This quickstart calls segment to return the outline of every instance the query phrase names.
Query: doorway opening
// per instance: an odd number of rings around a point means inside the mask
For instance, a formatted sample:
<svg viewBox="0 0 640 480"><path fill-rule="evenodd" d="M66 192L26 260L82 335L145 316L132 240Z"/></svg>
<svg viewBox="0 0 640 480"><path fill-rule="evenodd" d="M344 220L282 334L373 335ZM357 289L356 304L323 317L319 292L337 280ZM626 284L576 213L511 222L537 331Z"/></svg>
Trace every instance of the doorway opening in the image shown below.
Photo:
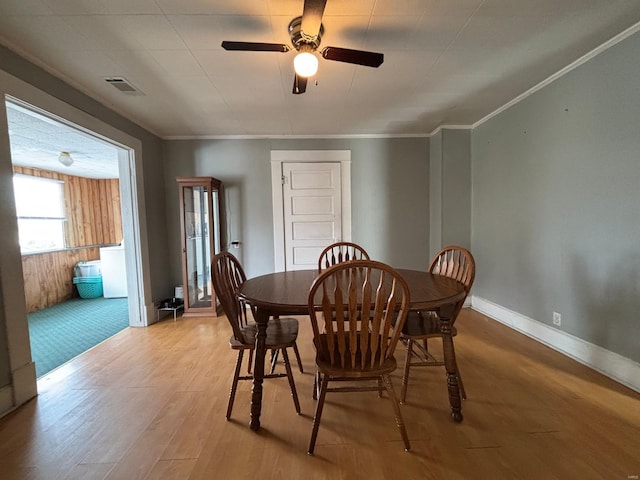
<svg viewBox="0 0 640 480"><path fill-rule="evenodd" d="M129 168L132 152L47 112L14 98L6 98L6 108L23 271L23 278L32 357L36 365L36 377L39 378L128 326L140 324L136 288L130 296L127 278L137 274L128 275L125 246L134 243L123 226L128 215L122 207L133 202Z"/></svg>

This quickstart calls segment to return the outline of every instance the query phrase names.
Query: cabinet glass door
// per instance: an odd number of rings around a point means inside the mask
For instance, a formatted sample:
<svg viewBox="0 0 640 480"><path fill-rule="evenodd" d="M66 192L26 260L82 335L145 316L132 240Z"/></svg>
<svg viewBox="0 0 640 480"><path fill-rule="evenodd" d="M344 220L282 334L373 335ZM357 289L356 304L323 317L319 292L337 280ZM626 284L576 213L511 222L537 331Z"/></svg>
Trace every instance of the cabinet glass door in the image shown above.
<svg viewBox="0 0 640 480"><path fill-rule="evenodd" d="M184 307L184 316L196 315L203 316L216 316L218 304L211 277L211 261L214 255L220 251L221 239L220 197L222 185L220 181L212 177L177 177L180 188L180 206L182 246L182 256Z"/></svg>
<svg viewBox="0 0 640 480"><path fill-rule="evenodd" d="M211 228L210 221L211 213L209 209L211 192L204 186L184 187L183 196L184 200L185 226L185 257L187 276L186 294L189 307L194 308L210 308L212 304L212 288L210 272L211 256L210 246L211 242L210 236Z"/></svg>

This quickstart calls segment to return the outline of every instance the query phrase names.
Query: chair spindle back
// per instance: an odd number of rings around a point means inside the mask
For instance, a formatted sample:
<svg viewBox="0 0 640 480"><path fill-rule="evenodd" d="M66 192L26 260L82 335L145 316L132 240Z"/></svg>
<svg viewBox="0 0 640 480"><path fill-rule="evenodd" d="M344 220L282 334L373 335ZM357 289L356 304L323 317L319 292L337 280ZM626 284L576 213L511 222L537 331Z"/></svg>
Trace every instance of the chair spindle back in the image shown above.
<svg viewBox="0 0 640 480"><path fill-rule="evenodd" d="M241 287L246 280L246 276L240 263L235 256L228 252L222 252L215 255L212 261L212 280L215 291L220 301L223 310L233 330L234 336L237 340L244 343L253 341L253 339L245 339L241 329L247 325L248 320L245 303L240 300L237 295Z"/></svg>
<svg viewBox="0 0 640 480"><path fill-rule="evenodd" d="M318 270L321 271L329 267L343 262L355 260L369 260L369 256L365 249L359 245L351 242L337 242L325 248L319 256Z"/></svg>
<svg viewBox="0 0 640 480"><path fill-rule="evenodd" d="M404 279L391 267L382 263L369 260L354 260L347 263L339 263L322 272L313 283L309 295L309 308L315 344L319 358L338 368L364 371L379 366L394 353L409 307L409 289Z"/></svg>
<svg viewBox="0 0 640 480"><path fill-rule="evenodd" d="M464 285L465 291L468 294L473 284L475 276L475 261L470 251L463 247L457 246L447 246L437 253L432 260L429 269L431 273L445 276L456 280ZM466 298L465 294L465 298L460 301L456 308L452 317L452 321L454 321L462 307Z"/></svg>

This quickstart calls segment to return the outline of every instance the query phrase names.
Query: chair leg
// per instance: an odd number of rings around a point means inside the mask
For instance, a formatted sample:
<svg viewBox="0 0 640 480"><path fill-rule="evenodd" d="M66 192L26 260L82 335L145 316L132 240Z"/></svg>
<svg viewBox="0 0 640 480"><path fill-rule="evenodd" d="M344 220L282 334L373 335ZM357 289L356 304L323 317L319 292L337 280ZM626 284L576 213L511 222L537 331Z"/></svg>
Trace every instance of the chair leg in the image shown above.
<svg viewBox="0 0 640 480"><path fill-rule="evenodd" d="M272 350L271 355L271 363L270 374L274 374L275 368L277 363L279 352L279 350Z"/></svg>
<svg viewBox="0 0 640 480"><path fill-rule="evenodd" d="M300 414L301 411L297 393L290 364L288 354L286 348L283 348L282 351L283 358L288 379L295 407L297 413Z"/></svg>
<svg viewBox="0 0 640 480"><path fill-rule="evenodd" d="M299 369L301 373L305 373L304 372L301 359L298 348L296 343L294 343L293 346L294 351ZM271 367L270 374L274 373L277 362L278 356L278 351L274 351L276 352L272 352Z"/></svg>
<svg viewBox="0 0 640 480"><path fill-rule="evenodd" d="M400 401L401 405L405 403L408 384L409 374L410 368L411 358L413 354L413 340L409 339L407 341L407 351L404 368L401 391Z"/></svg>
<svg viewBox="0 0 640 480"><path fill-rule="evenodd" d="M396 397L394 388L389 375L387 374L382 376L384 382L389 395L391 399L395 415L396 423L400 431L405 447L405 451L410 451L410 445L405 426L398 401L397 397Z"/></svg>
<svg viewBox="0 0 640 480"><path fill-rule="evenodd" d="M299 369L300 373L304 373L303 367L299 351L296 343L293 344L293 349L295 354Z"/></svg>
<svg viewBox="0 0 640 480"><path fill-rule="evenodd" d="M314 376L313 392L312 395L313 400L317 400L320 390L322 379L321 372L317 371Z"/></svg>
<svg viewBox="0 0 640 480"><path fill-rule="evenodd" d="M248 366L247 371L250 376L252 373L253 352L253 350L250 350L249 353L248 362Z"/></svg>
<svg viewBox="0 0 640 480"><path fill-rule="evenodd" d="M457 370L458 384L459 388L461 397L462 398L465 400L467 399L466 393L462 379L459 369Z"/></svg>
<svg viewBox="0 0 640 480"><path fill-rule="evenodd" d="M313 387L312 398L313 400L317 400L318 394L317 396L318 390L318 377L319 373L317 371L315 375L314 373L314 378Z"/></svg>
<svg viewBox="0 0 640 480"><path fill-rule="evenodd" d="M325 374L322 378L322 382L320 388L319 398L316 407L313 424L311 437L308 452L309 455L313 455L318 432L321 417L325 398L326 396L329 379L329 375Z"/></svg>
<svg viewBox="0 0 640 480"><path fill-rule="evenodd" d="M226 415L226 419L229 420L231 416L233 406L237 388L244 350L239 350L236 364L231 388L229 398L228 406Z"/></svg>

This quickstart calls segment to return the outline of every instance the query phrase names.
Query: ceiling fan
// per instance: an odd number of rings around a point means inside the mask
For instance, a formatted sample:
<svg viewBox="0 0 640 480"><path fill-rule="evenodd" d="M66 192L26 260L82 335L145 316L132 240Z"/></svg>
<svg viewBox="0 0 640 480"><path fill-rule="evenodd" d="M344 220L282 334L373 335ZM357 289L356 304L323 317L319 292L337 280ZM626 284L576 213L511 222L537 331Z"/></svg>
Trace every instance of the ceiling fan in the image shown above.
<svg viewBox="0 0 640 480"><path fill-rule="evenodd" d="M294 18L289 24L288 29L293 47L298 53L294 60L295 75L292 94L303 94L306 90L308 77L315 75L319 61L314 53L319 47L324 30L322 19L327 0L305 0L302 16ZM320 53L324 59L378 68L383 63L384 55L380 53L327 46ZM236 51L257 51L286 53L292 49L286 44L254 42L223 41L222 46L225 50Z"/></svg>

